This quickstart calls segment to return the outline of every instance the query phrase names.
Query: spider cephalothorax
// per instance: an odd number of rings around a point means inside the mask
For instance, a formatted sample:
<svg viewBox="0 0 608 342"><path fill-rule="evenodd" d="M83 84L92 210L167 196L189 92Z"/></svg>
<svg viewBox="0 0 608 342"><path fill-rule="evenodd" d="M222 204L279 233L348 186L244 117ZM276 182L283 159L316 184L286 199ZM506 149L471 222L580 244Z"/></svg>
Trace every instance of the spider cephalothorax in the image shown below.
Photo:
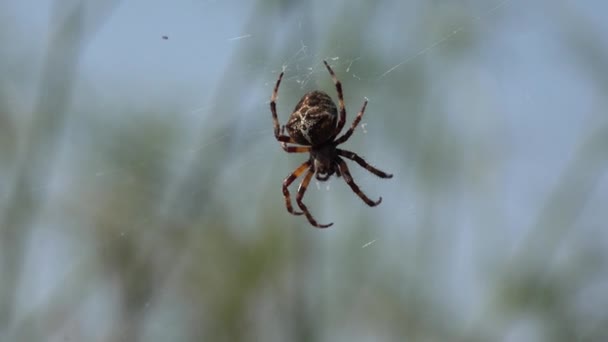
<svg viewBox="0 0 608 342"><path fill-rule="evenodd" d="M341 83L327 62L323 61L333 80L337 90L339 102L339 111L329 95L321 91L313 91L305 94L296 106L286 125L281 128L278 119L276 108L276 100L280 83L284 74L280 74L271 97L270 105L273 121L275 138L280 142L283 149L289 153L310 153L309 159L293 171L283 182L283 192L287 209L291 214L298 215L304 214L312 225L319 228L326 228L334 223L318 224L302 201L305 192L313 175L320 181L325 181L335 173L338 177L342 176L351 189L369 206L376 206L382 202L381 196L377 201L373 201L364 194L353 180L348 168L342 157L352 160L372 173L382 178L392 178L392 175L379 170L370 165L362 158L353 152L336 148L340 144L346 142L352 134L363 116L367 103L367 99L351 126L343 135L336 139L337 135L342 131L346 120L346 114ZM302 212L294 211L292 206L288 186L306 171L306 174L298 189L295 201ZM286 143L298 144L304 146L293 146ZM286 128L288 135L283 135Z"/></svg>

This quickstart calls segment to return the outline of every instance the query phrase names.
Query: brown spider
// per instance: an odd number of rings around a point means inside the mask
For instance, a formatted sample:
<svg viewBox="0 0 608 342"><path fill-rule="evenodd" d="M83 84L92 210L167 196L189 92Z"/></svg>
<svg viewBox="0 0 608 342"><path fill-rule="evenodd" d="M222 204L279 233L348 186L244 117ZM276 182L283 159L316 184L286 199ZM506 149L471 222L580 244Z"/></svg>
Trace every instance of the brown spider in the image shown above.
<svg viewBox="0 0 608 342"><path fill-rule="evenodd" d="M346 120L346 114L341 83L327 62L323 61L333 80L337 91L339 102L339 114L335 104L327 93L320 91L314 91L306 93L297 104L286 125L281 128L277 117L276 102L278 91L284 72L279 75L271 97L270 106L273 120L275 137L280 143L284 151L291 153L310 153L309 159L293 171L288 177L284 179L282 188L288 212L294 215L305 215L310 224L318 228L325 228L334 224L319 224L310 213L302 200L313 175L320 181L326 181L334 172L338 177L343 176L345 181L356 194L368 205L372 207L381 203L382 196L376 202L368 198L359 188L352 178L346 163L341 156L352 160L372 173L382 178L392 178L392 174L388 174L373 167L362 158L353 152L336 148L348 140L361 120L367 104L367 98L349 129L340 137L336 138L343 128ZM305 172L307 172L297 191L296 202L302 212L294 211L291 202L288 186ZM287 143L298 144L304 146L288 146ZM283 134L286 128L288 135Z"/></svg>

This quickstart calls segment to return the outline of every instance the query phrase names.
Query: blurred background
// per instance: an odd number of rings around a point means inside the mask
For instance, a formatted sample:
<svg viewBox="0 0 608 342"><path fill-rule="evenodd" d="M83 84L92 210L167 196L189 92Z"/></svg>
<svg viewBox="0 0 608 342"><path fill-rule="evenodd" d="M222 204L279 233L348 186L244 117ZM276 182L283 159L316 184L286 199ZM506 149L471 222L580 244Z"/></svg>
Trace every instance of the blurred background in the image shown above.
<svg viewBox="0 0 608 342"><path fill-rule="evenodd" d="M608 341L608 177L608 37L607 4L600 1L461 0L457 1L141 1L25 1L0 2L0 295L0 341ZM284 153L274 138L268 100L279 72L286 71L277 105L282 124L306 91L321 89L335 97L335 88L321 61L326 58L344 86L348 127L367 96L370 101L360 127L344 146L395 177L381 180L350 161L353 177L371 198L384 197L381 206L368 208L340 178L311 184L304 200L320 223L335 222L326 230L312 228L304 218L286 213L280 182L308 156Z"/></svg>

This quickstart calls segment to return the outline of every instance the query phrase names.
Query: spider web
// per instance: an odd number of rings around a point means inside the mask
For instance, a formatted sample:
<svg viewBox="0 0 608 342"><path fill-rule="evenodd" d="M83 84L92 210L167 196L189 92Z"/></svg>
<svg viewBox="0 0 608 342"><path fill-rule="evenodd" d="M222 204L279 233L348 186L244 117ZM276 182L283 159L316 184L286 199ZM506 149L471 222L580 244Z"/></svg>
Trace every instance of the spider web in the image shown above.
<svg viewBox="0 0 608 342"><path fill-rule="evenodd" d="M291 51L277 69L274 62L267 61L265 68L268 72L260 92L255 93L249 101L239 107L243 113L251 114L248 105L256 108L255 113L263 113L267 111L268 91L274 83L274 78L279 71L286 71L283 88L294 84L303 90L313 88L310 84L324 78L324 69L321 61L325 59L334 66L342 82L348 84L350 80L382 82L386 77L396 72L416 59L421 58L450 41L461 33L472 23L481 21L508 5L512 0L502 0L478 15L471 15L468 22L456 27L443 35L419 48L414 53L409 53L400 61L386 68L377 75L361 75L356 72L357 63L361 62L362 56L325 55L310 47L304 40L300 40L297 48ZM205 167L202 160L195 157L217 150L221 146L232 143L237 135L239 141L253 141L271 136L272 130L267 121L257 125L255 129L245 129L241 126L239 131L219 130L215 133L202 135L193 139L209 122L209 118L215 115L215 110L226 110L207 100L203 104L175 113L176 118L182 117L184 124L180 129L184 132L179 155L171 155L173 167L181 176L176 175L173 187L169 186L164 195L166 201L173 201L179 192L180 177L189 177L188 169ZM237 149L228 152L233 155L232 162L236 165L231 169L238 170L254 165L261 167L267 163L267 145L259 145L245 156ZM100 167L92 173L94 181L101 183L122 173L120 166L114 165L108 168ZM224 38L226 49L245 44L255 38L254 33L245 32L240 34L228 35ZM366 135L373 126L368 126L365 116L358 130L358 134ZM151 166L149 161L139 161L135 159L129 164L143 168ZM332 182L323 183L313 180L317 189L329 190ZM161 32L169 37L166 43L178 41L180 37L172 32ZM285 109L290 109L290 104L280 103L282 123L286 120ZM354 104L346 103L350 114L348 118L353 119ZM125 150L135 150L141 146L124 146ZM254 72L260 68L251 66L245 73ZM282 89L281 94L284 98L289 89ZM33 191L47 191L43 186ZM206 2L205 7L217 5ZM234 75L241 76L244 71L239 71ZM374 178L365 174L362 179ZM236 177L237 171L229 176ZM298 160L299 156L291 156Z"/></svg>
<svg viewBox="0 0 608 342"><path fill-rule="evenodd" d="M306 12L292 2L274 14L261 11L252 4L236 9L228 2L207 1L193 5L176 4L162 9L125 2L99 36L91 39L79 63L81 72L94 81L80 80L73 94L72 108L59 138L56 159L47 168L48 182L28 189L30 195L45 198L35 219L32 242L24 248L34 251L22 258L29 263L20 281L28 286L12 296L26 308L23 328L44 321L27 317L37 304L27 297L43 284L37 298L64 286L63 272L40 272L37 262L49 256L58 256L52 267L80 258L89 270L97 248L103 249L97 238L114 237L124 256L166 266L145 280L160 280L158 298L174 286L194 286L189 283L175 285L174 275L190 263L206 262L196 257L201 248L193 244L223 236L237 241L230 257L244 264L252 254L238 254L253 245L240 242L269 240L278 246L285 241L265 233L281 223L298 238L286 249L296 249L315 239L347 249L344 255L327 248L310 252L321 267L334 267L347 258L366 278L347 273L343 284L356 299L367 298L388 278L383 267L374 267L383 261L414 272L396 272L390 290L406 287L419 295L421 307L472 308L481 292L473 268L475 251L498 246L489 259L498 258L532 221L532 209L507 216L494 227L484 215L515 195L499 187L502 180L490 162L450 149L446 153L467 159L468 170L453 169L453 179L473 174L476 182L465 183L499 192L503 197L473 204L477 217L463 217L471 201L468 193L448 181L429 184L412 184L408 172L417 165L406 164L398 153L405 143L405 134L393 136L391 145L378 138L400 116L399 107L383 107L392 81L400 79L412 64L427 60L439 79L451 77L435 60L437 50L473 30L495 29L492 19L508 7L540 27L544 19L514 0L491 2L445 2L451 6L467 8L458 25L442 27L432 40L416 39L409 51L363 47L355 54L339 44L316 43L311 34L297 24ZM383 196L382 206L368 210L343 182L311 183L305 199L319 223L335 222L335 226L323 234L309 227L304 217L293 217L286 213L280 188L281 180L307 156L283 153L274 139L268 101L279 71L287 72L279 94L279 116L282 124L303 92L318 88L334 95L333 85L321 61L327 59L346 89L347 128L365 96L371 97L368 112L348 145L372 164L396 176L390 181L379 179L353 165L352 175L369 197ZM527 85L528 93L500 89L514 102L542 110L519 112L510 107L503 126L518 126L517 132L531 126L546 128L565 115L562 108L539 108L542 90L567 83L553 74L542 83ZM538 167L542 174L522 172L530 181L524 206L535 209L533 199L551 192L545 186L563 165L555 161ZM557 132L549 147L529 148L534 155L524 162L548 155L563 163L563 155L574 155L571 133ZM40 89L21 89L21 79L32 78L27 71L8 87L9 101L0 108L27 108L17 100ZM578 189L593 188L598 173L586 172L575 192L579 197L559 216L576 221L567 215L587 200ZM350 37L333 29L336 19L318 20L309 20L327 40ZM156 296L134 313L151 326L164 318L152 315ZM520 57L541 56L534 64L540 69L555 58L528 44ZM425 191L443 191L454 206L445 209L433 197L418 196ZM485 219L490 232L472 236L465 224ZM497 25L511 37L491 36L485 43L501 44L521 32ZM11 177L5 177L0 194L2 205L12 198ZM469 146L476 151L484 143L473 139L482 132L472 119ZM110 258L95 262L118 273L123 261ZM333 17L339 9L313 6L314 15ZM109 321L118 309L113 307L93 316L99 321ZM77 318L91 304L59 310ZM180 238L182 257L167 256ZM568 93L568 98L585 99L592 90ZM417 129L424 130L438 115L427 115ZM599 202L605 203L605 184L597 182ZM552 35L540 30L538 44L552 41ZM452 137L434 136L419 143L427 145ZM472 313L465 311L453 316L455 326ZM590 100L577 102L576 114L594 109L584 107ZM568 132L576 131L582 119L568 121ZM58 237L41 228L66 227ZM44 33L48 25L24 23L24 28L37 27ZM378 26L388 32L396 23L387 21ZM330 281L322 278L315 289L330 287ZM527 74L515 88L541 74ZM512 168L510 157L492 156ZM108 296L92 299L95 310ZM116 293L113 282L99 292ZM415 110L427 113L437 108L429 105ZM229 267L219 271L210 266L209 273L233 272ZM434 96L451 97L429 86ZM431 157L422 156L417 160L435 165ZM426 282L424 290L415 288L416 280ZM270 257L283 253L278 249L268 249ZM190 321L174 311L175 321ZM16 131L27 125L17 117ZM536 6L534 10L548 10L558 6ZM85 299L75 284L77 300ZM518 140L525 141L532 135L519 135ZM429 270L439 274L437 278L427 276ZM492 259L482 267L493 269ZM594 221L581 213L580 220ZM144 246L131 254L130 247ZM271 261L253 258L262 265ZM363 279L363 288L352 285ZM297 187L297 181L291 189L292 199ZM462 96L463 89L449 90ZM288 263L299 272L307 270ZM330 268L318 273L333 274ZM203 233L207 239L192 238ZM163 264L165 258L177 264ZM592 200L589 208L599 207ZM449 197L464 193L463 198Z"/></svg>
<svg viewBox="0 0 608 342"><path fill-rule="evenodd" d="M465 31L467 27L488 17L509 4L513 0L503 0L490 7L481 11L479 15L472 15L466 19L464 23L445 33L438 38L420 48L414 52L409 54L401 61L376 75L369 75L363 76L356 73L354 66L361 61L362 56L347 57L327 55L317 52L304 41L300 40L297 48L293 49L293 53L288 55L283 61L279 69L272 65L267 66L272 72L273 76L282 71L286 72L280 93L279 98L286 92L286 88L290 82L304 91L317 87L310 83L315 83L324 78L325 69L321 60L327 60L334 68L338 68L339 77L343 83L348 83L349 77L358 81L381 82L388 76L418 58L422 58L429 53L445 44ZM330 190L332 182L321 182L313 180L317 190ZM285 109L290 109L290 104L278 104L284 110L278 114L283 123L287 120ZM368 130L365 116L358 130L359 134L367 134ZM264 85L267 89L271 89L276 79L271 77ZM349 110L349 118L352 119L355 113L354 105L347 103ZM261 128L259 133L271 135L272 131L270 127L266 129ZM234 40L252 37L251 33L230 39ZM365 180L374 178L366 174L361 177ZM295 154L290 157L300 160Z"/></svg>

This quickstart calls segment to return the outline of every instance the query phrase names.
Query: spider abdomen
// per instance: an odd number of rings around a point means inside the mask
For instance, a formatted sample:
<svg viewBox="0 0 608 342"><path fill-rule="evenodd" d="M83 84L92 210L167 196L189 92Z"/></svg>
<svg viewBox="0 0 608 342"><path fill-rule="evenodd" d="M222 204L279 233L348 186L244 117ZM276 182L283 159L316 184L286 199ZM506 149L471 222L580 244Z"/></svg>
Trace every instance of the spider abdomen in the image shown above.
<svg viewBox="0 0 608 342"><path fill-rule="evenodd" d="M321 91L313 91L305 94L297 104L286 125L287 132L298 144L316 146L320 145L331 139L336 127L337 117L337 107L329 95Z"/></svg>

